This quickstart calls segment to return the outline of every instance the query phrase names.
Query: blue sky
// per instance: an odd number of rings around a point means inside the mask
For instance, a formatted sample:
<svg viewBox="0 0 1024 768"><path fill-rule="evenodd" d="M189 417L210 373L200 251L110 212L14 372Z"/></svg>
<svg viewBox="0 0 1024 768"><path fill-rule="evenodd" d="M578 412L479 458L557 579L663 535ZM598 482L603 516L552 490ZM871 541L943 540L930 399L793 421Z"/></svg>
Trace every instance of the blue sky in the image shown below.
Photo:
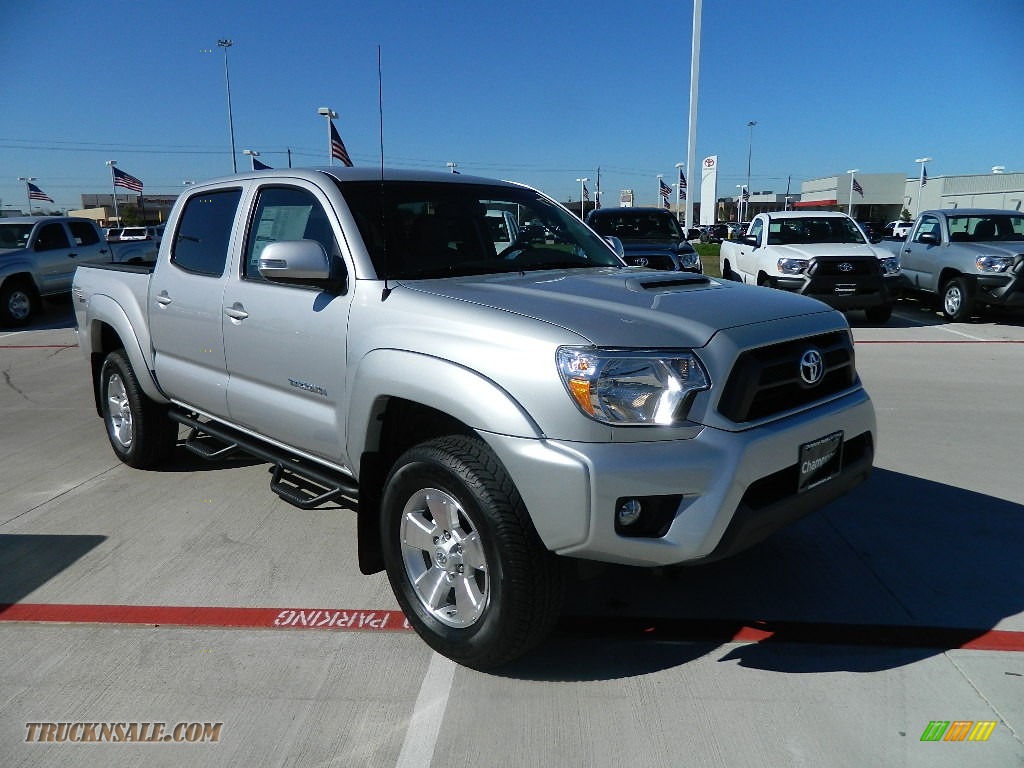
<svg viewBox="0 0 1024 768"><path fill-rule="evenodd" d="M527 182L562 200L579 198L579 176L594 178L599 165L607 203L624 187L636 190L638 204L654 204L659 172L672 182L676 163L686 161L692 3L686 0L619 3L555 0L503 3L457 0L442 3L281 0L113 0L88 4L63 0L3 0L0 15L0 199L4 208L28 206L21 176L29 176L62 207L79 208L80 194L110 192L109 160L144 181L147 194L176 194L186 179L201 180L231 172L223 57L217 38L232 38L229 59L238 167L248 168L247 147L271 166L284 167L291 147L294 166L327 164L326 124L316 108L329 105L340 114L336 124L356 165L380 164L377 46L382 52L385 159L388 165L441 170L454 161L462 172ZM696 158L719 155L719 195L730 195L746 177L749 123L753 119L752 190L799 191L801 181L859 169L864 173L919 172L914 158L929 156L928 175L988 173L993 165L1024 172L1024 71L1024 0L866 0L839 4L814 0L704 0Z"/></svg>

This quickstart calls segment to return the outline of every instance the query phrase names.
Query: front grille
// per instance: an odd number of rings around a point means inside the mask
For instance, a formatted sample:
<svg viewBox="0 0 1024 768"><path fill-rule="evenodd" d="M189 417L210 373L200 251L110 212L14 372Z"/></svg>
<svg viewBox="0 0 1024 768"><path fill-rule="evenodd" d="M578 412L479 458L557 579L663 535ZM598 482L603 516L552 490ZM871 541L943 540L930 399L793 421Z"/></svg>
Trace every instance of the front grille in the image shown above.
<svg viewBox="0 0 1024 768"><path fill-rule="evenodd" d="M839 331L744 351L738 358L725 385L718 409L723 416L736 423L750 422L800 407L842 391L856 383L856 373L853 344L849 333ZM802 354L813 348L821 353L824 365L824 373L817 385L807 385L800 376L800 361Z"/></svg>
<svg viewBox="0 0 1024 768"><path fill-rule="evenodd" d="M675 270L675 262L672 257L664 254L631 254L627 253L624 258L627 264L634 266L645 266L652 269L671 270ZM646 264L640 264L639 260L645 260Z"/></svg>
<svg viewBox="0 0 1024 768"><path fill-rule="evenodd" d="M850 276L876 275L880 274L880 266L877 258L871 257L856 257L852 258L830 257L818 257L811 260L806 273L812 277L833 276L839 277ZM849 269L843 269L841 265L847 265Z"/></svg>

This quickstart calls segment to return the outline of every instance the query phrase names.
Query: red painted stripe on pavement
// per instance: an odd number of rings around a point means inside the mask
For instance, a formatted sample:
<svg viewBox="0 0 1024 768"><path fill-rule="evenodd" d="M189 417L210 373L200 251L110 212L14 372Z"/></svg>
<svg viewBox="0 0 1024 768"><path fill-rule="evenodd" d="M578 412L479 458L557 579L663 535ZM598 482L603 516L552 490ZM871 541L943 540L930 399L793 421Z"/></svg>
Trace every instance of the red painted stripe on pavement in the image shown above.
<svg viewBox="0 0 1024 768"><path fill-rule="evenodd" d="M0 345L0 349L47 349L52 348L61 349L74 348L79 346L77 344L63 345L54 344L52 345L10 345L5 344Z"/></svg>
<svg viewBox="0 0 1024 768"><path fill-rule="evenodd" d="M75 604L0 604L0 621L163 625L197 627L286 628L377 630L401 631L410 629L402 612L383 610L303 609L166 606L91 605Z"/></svg>
<svg viewBox="0 0 1024 768"><path fill-rule="evenodd" d="M1024 340L991 340L951 339L949 340L859 340L854 343L858 345L863 344L894 344L932 345L961 344L990 345L997 344L1024 344Z"/></svg>
<svg viewBox="0 0 1024 768"><path fill-rule="evenodd" d="M829 645L865 645L890 647L979 650L1024 652L1024 631L939 627L700 619L654 619L635 617L565 617L560 624L560 630L573 634L584 634L594 637L622 635L672 641L696 641L754 643L766 641ZM277 629L328 629L358 631L408 631L412 629L400 610L146 606L59 604L0 604L0 622L37 622Z"/></svg>

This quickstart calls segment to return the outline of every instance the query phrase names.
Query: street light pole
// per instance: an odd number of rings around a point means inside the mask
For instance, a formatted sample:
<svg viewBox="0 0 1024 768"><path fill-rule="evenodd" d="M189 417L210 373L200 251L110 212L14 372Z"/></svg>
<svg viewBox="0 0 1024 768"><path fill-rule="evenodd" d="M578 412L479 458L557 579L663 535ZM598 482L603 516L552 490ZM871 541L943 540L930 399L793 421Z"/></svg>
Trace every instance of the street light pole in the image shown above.
<svg viewBox="0 0 1024 768"><path fill-rule="evenodd" d="M696 163L696 134L701 34L701 20L702 4L701 0L694 0L693 7L691 58L688 137L687 156L686 161L691 173L691 185L700 182L694 178ZM694 200L695 194L687 194L685 220L688 227L693 226ZM715 206L715 201L710 201L711 206ZM714 214L709 220L714 222Z"/></svg>
<svg viewBox="0 0 1024 768"><path fill-rule="evenodd" d="M116 182L114 172L114 166L118 163L115 159L106 161L106 165L110 167L111 171L111 177L114 208L114 217L119 227L121 226L121 221L119 216L117 199Z"/></svg>
<svg viewBox="0 0 1024 768"><path fill-rule="evenodd" d="M331 121L337 117L339 114L329 107L320 107L318 110L318 114L325 117L327 122L328 140L328 145L329 165L333 167L333 159L334 155L333 146L333 138L331 134Z"/></svg>
<svg viewBox="0 0 1024 768"><path fill-rule="evenodd" d="M36 180L36 177L19 177L19 180L26 182L26 192L28 199L29 213L31 216L33 212L32 207L32 199L30 190L29 185L32 181Z"/></svg>
<svg viewBox="0 0 1024 768"><path fill-rule="evenodd" d="M251 170L256 170L255 165L255 158L259 156L260 152L253 150L248 149L244 149L242 153L251 157L252 166Z"/></svg>
<svg viewBox="0 0 1024 768"><path fill-rule="evenodd" d="M924 182L925 172L925 163L932 161L933 158L929 157L924 157L916 159L915 162L921 164L921 168L919 178L919 186L917 202L917 214L920 214L921 206L921 199Z"/></svg>
<svg viewBox="0 0 1024 768"><path fill-rule="evenodd" d="M455 162L447 162L446 165L450 170L451 174L456 174L458 173L456 169L457 167L457 163Z"/></svg>
<svg viewBox="0 0 1024 768"><path fill-rule="evenodd" d="M217 45L223 48L224 52L224 61L228 111L230 141L232 165L233 173L237 173L237 166L235 148L235 142L233 128L233 119L228 60L227 49L233 45L233 41L229 39L219 39Z"/></svg>
<svg viewBox="0 0 1024 768"><path fill-rule="evenodd" d="M752 142L753 127L757 124L756 121L749 121L747 125L749 130L748 151L747 176L746 183L746 191L749 196L751 174Z"/></svg>

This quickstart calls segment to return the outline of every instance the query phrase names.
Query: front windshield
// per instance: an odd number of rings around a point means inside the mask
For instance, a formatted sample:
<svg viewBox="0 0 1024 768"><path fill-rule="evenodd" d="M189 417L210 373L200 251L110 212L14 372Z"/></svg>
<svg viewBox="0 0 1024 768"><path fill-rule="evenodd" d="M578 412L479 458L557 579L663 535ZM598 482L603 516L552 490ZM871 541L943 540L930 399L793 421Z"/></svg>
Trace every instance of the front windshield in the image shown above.
<svg viewBox="0 0 1024 768"><path fill-rule="evenodd" d="M27 247L33 224L29 223L9 223L7 224L0 224L0 249L23 249Z"/></svg>
<svg viewBox="0 0 1024 768"><path fill-rule="evenodd" d="M614 252L576 217L531 189L456 182L367 181L337 183L354 217L378 275L402 280L553 269L623 266Z"/></svg>
<svg viewBox="0 0 1024 768"><path fill-rule="evenodd" d="M860 228L850 219L838 217L809 217L807 218L792 218L772 219L769 224L768 244L786 245L828 243L866 243Z"/></svg>
<svg viewBox="0 0 1024 768"><path fill-rule="evenodd" d="M969 215L948 216L948 222L951 242L981 242L1014 241L1024 240L1024 215L998 214L975 214Z"/></svg>
<svg viewBox="0 0 1024 768"><path fill-rule="evenodd" d="M677 242L685 239L674 216L668 212L645 212L631 211L627 209L606 213L602 212L592 217L589 222L592 228L603 236L614 236L622 241L643 240L647 241L662 240Z"/></svg>

